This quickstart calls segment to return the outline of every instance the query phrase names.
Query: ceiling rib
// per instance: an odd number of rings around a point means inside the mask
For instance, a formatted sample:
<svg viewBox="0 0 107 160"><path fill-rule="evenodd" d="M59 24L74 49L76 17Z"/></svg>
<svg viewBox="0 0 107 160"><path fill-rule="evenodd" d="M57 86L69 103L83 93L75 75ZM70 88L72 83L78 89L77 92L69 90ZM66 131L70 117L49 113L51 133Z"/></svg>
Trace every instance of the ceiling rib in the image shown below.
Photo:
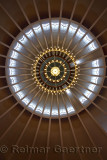
<svg viewBox="0 0 107 160"><path fill-rule="evenodd" d="M78 145L79 147L76 135L69 115L67 109L67 107L64 101L63 95L61 95L63 100L64 105L68 116L69 126L70 124L71 130L77 147ZM63 148L63 141L62 132L61 121L59 111L59 103L58 94L57 97L58 112L59 120L59 129L61 141L61 145ZM39 21L41 26L47 49L48 47L48 45L46 37L42 26L40 17L35 0L33 0L33 1L38 18ZM92 146L96 146L86 127L81 118L79 114L77 113L78 118L80 121L91 142L94 145ZM17 144L19 143L22 138L23 134L24 136L25 131L29 124L33 116L34 110L26 124L23 130L16 143ZM16 122L21 116L24 113L25 109L23 109L23 110L18 116L15 120L4 133L1 137L0 139L2 139L9 131ZM33 142L32 147L34 147L38 134L42 120L42 116L43 114L44 113L42 112L35 135ZM51 129L51 115L50 113L48 132L47 142L47 146L49 146L50 135ZM53 46L52 32L51 19L50 2L49 0L48 0L49 14L50 22L51 34L51 38L52 48ZM23 32L22 30L15 21L8 13L4 7L0 5L0 6L9 17L11 19L21 32ZM89 115L93 121L97 124L100 129L105 133L105 131L99 124L87 109L84 110L89 114ZM19 1L20 0L16 0L27 21L30 26L33 27L32 26L21 5ZM107 11L107 7L96 20L89 29L90 31L93 27L106 12ZM95 0L92 0L89 6L80 23L82 24L86 16L92 5L94 1ZM16 103L4 113L0 117L1 118L14 108L18 103L18 102ZM71 20L72 19L74 12L75 9L77 4L77 0L75 2L71 16ZM85 95L85 97L91 101L91 103L95 105L97 109L99 109L105 113L102 109L97 106L99 105L97 105L88 98ZM63 4L63 1L61 0L60 19L62 15ZM60 38L59 36L60 32L60 24L59 27L59 32L57 40L57 46L58 46ZM107 29L106 28L104 32L103 30L97 37L97 38L102 35ZM37 49L34 44L30 41L30 42L34 48L36 48L37 52L39 53L38 49ZM80 39L79 43L76 44L72 50L72 51L75 49L82 39ZM44 91L40 98L38 103L36 104L39 104L41 100L44 93ZM38 38L38 41L43 51L43 47ZM64 44L61 46L64 46L65 40L66 40L65 36L62 44ZM68 49L73 40L74 39L71 39L70 44L68 45ZM81 69L80 70L92 69L93 67L89 68ZM82 157L80 153L79 152L79 156L81 160L82 160ZM82 92L79 91L74 87L77 91L78 92L83 95ZM32 159L31 158L31 155L30 153L28 160ZM90 44L93 40L91 42L84 47L81 49L83 49ZM103 99L107 99L102 96L100 94L99 97L103 97ZM99 154L100 159L103 160L103 158ZM107 45L107 43L103 45L101 46L104 47ZM52 102L51 104L51 112L52 114ZM19 42L14 36L13 39L17 40L17 42ZM43 110L44 112L45 107L46 104L44 104L44 108ZM73 94L77 100L78 100L74 93ZM48 94L45 102L46 103L48 97ZM48 154L46 157L46 160L48 159ZM78 26L77 32L80 26ZM36 55L32 52L32 53L34 56ZM0 76L0 78L2 77L6 77L4 76ZM5 44L6 48L8 45ZM86 82L89 82L85 80L83 80ZM35 34L36 38L38 37ZM5 66L0 66L0 67L4 67ZM69 98L70 102L72 101ZM0 102L3 102L2 99ZM33 32L34 32L33 28L32 27ZM82 50L78 52L80 53ZM6 98L5 100L8 98L6 97L4 98ZM78 53L77 51L76 56ZM27 39L31 40L28 38L27 38ZM25 49L27 48L25 47L24 47ZM78 85L82 86L79 84L78 84ZM24 34L26 37L25 33ZM29 51L28 48L27 50ZM19 67L14 67L17 68ZM104 67L99 67L102 68ZM29 74L24 74L27 75ZM87 75L90 76L92 75ZM105 87L107 86L102 86ZM2 42L1 44L3 44ZM91 53L93 53L92 51ZM20 75L22 75L21 73ZM18 76L17 74L16 76ZM88 88L87 90L89 90ZM93 92L92 90L91 92ZM51 96L53 97L53 95ZM10 97L9 95L8 97ZM52 99L53 102L53 98ZM60 22L61 24L61 21ZM68 33L68 30L67 31ZM33 101L33 98L32 99ZM64 160L64 157L63 158Z"/></svg>
<svg viewBox="0 0 107 160"><path fill-rule="evenodd" d="M79 146L76 135L74 131L74 130L70 117L68 113L67 107L65 103L63 95L61 95L63 101L67 114L69 123L71 130L71 131L73 135L74 140L77 148L78 146L79 148ZM81 159L82 160L82 156L81 152L78 152L80 160ZM68 96L68 95L67 94L67 96Z"/></svg>
<svg viewBox="0 0 107 160"><path fill-rule="evenodd" d="M43 35L46 45L46 46L48 49L48 45L45 34L42 26L40 17L39 12L37 8L36 1L34 0L33 1L35 9L38 19L39 22L42 30Z"/></svg>
<svg viewBox="0 0 107 160"><path fill-rule="evenodd" d="M76 31L70 41L67 47L68 50L70 46L71 45L74 38L80 27L82 23L86 17L94 1L95 0L91 0L90 6L89 4L87 11L86 9L86 11L83 17L82 16L82 20L81 20L79 25L78 26ZM85 34L87 34L89 32L87 31ZM72 51L71 50L71 52L72 52Z"/></svg>
<svg viewBox="0 0 107 160"><path fill-rule="evenodd" d="M75 0L75 1L72 12L71 11L71 16L69 22L68 27L63 40L62 44L62 48L63 48L66 40L67 35L69 30L70 24L73 18L74 12L76 8L78 0Z"/></svg>
<svg viewBox="0 0 107 160"><path fill-rule="evenodd" d="M102 128L92 115L88 110L87 108L84 108L83 103L82 105L84 109L92 119L102 131L106 136L107 136L107 135L106 131ZM88 99L86 96L74 87L75 90L86 98ZM74 93L72 93L75 97L77 100L78 100Z"/></svg>

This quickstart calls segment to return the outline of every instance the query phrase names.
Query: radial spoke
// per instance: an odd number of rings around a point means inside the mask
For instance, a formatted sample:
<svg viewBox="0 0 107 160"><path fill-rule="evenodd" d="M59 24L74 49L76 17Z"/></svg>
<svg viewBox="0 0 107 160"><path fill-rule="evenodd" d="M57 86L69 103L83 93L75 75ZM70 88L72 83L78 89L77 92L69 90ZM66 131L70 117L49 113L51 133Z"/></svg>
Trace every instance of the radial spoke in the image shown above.
<svg viewBox="0 0 107 160"><path fill-rule="evenodd" d="M52 23L51 18L51 11L50 4L50 0L48 0L48 10L49 16L50 28L50 33L51 45L53 49L54 45L53 47L53 40L52 29L52 25L51 21Z"/></svg>
<svg viewBox="0 0 107 160"><path fill-rule="evenodd" d="M86 98L97 108L101 111L106 115L107 115L107 112L103 112L105 111L103 110L97 105L96 106L94 102L89 99L91 98L89 98L84 95L85 97ZM83 86L84 85L76 84L79 86L84 89L88 90L89 91L97 96L98 93L94 92L91 90ZM81 93L82 93L82 92L81 91Z"/></svg>
<svg viewBox="0 0 107 160"><path fill-rule="evenodd" d="M90 54L94 53L96 51L100 49L98 48L96 48L96 49L84 55L83 55L76 59L77 60L81 59L85 57L90 56ZM100 50L105 46L107 46L107 44L103 44L105 45L102 45Z"/></svg>
<svg viewBox="0 0 107 160"><path fill-rule="evenodd" d="M91 30L98 21L104 14L106 12L107 8L106 8L96 20L93 25L89 28L89 32ZM73 46L75 47L79 46L78 45L87 34L88 32L87 30L86 32L83 36L78 42L77 44L76 42L76 46ZM71 52L75 49L76 48L73 48L73 50ZM77 30L78 32L79 27ZM86 12L87 12L87 11L86 10ZM81 24L81 23L80 22L80 24ZM76 31L76 33L77 33L77 32ZM74 37L73 36L73 38L74 38ZM98 38L98 37L97 36L97 38ZM92 39L92 41L93 41L93 40ZM84 48L85 48L85 47L84 46Z"/></svg>
<svg viewBox="0 0 107 160"><path fill-rule="evenodd" d="M62 13L63 9L63 1L65 0L61 0L60 12L59 21L58 36L57 37L57 47L59 47L60 35L61 22Z"/></svg>
<svg viewBox="0 0 107 160"><path fill-rule="evenodd" d="M7 57L3 55L0 54L0 58L1 57L11 60L10 59L17 61L21 63L26 64L31 66L33 64L29 63L28 63L24 61L10 57L7 56Z"/></svg>
<svg viewBox="0 0 107 160"><path fill-rule="evenodd" d="M88 130L82 120L79 114L76 112L76 116L77 115L85 131L89 138L91 142L94 147L97 147L95 143L94 142L94 141L88 131ZM101 160L103 160L101 154L98 155ZM63 97L63 94L62 97L65 107L66 108L67 108L64 101ZM76 109L74 110L76 111ZM75 107L74 106L74 108L75 108ZM67 110L68 109L66 109L66 110Z"/></svg>
<svg viewBox="0 0 107 160"><path fill-rule="evenodd" d="M98 39L96 38L98 38L107 31L107 28L104 30L93 39L86 45L81 49L82 50L77 51L75 55L76 55L81 52L94 41ZM87 34L89 32L86 32L83 37L79 40L79 42L75 45L74 46L72 50L72 53L76 47L77 49L77 47L83 39Z"/></svg>
<svg viewBox="0 0 107 160"><path fill-rule="evenodd" d="M17 67L5 66L0 66L0 68L12 68L20 70L27 70L32 71L32 69L26 68Z"/></svg>
<svg viewBox="0 0 107 160"><path fill-rule="evenodd" d="M51 118L52 114L52 110L53 100L53 95L52 93L51 106L50 112L49 123L48 131L47 142L47 147L49 147L50 139L51 126L51 120L52 116ZM46 160L48 160L48 153L46 153Z"/></svg>
<svg viewBox="0 0 107 160"><path fill-rule="evenodd" d="M76 147L80 147L79 146L76 135L75 134L74 130L70 117L68 113L67 107L65 103L63 95L60 96L62 96L62 100L66 110L68 118L69 123L73 136L76 146ZM82 156L80 152L78 152L80 160L81 159L82 160ZM68 95L67 94L67 96L68 96Z"/></svg>
<svg viewBox="0 0 107 160"><path fill-rule="evenodd" d="M33 78L28 78L30 79L23 80L16 83L10 84L12 85L9 84L5 86L1 87L0 86L0 90L10 87L11 87L18 84L27 82L28 81L33 80Z"/></svg>
<svg viewBox="0 0 107 160"><path fill-rule="evenodd" d="M7 134L12 127L14 125L24 112L28 106L30 104L26 105L26 106L20 113L16 118L15 121L12 122L12 123L2 135L0 138L0 140ZM34 88L27 93L19 102L29 95L30 94L36 89L36 87ZM39 90L36 95L41 91Z"/></svg>
<svg viewBox="0 0 107 160"><path fill-rule="evenodd" d="M60 115L59 102L59 98L57 93L57 102L58 112L59 124L59 129L60 135L61 147L63 147L63 142L62 131L61 122ZM65 159L64 154L63 152L62 154L62 159L64 160Z"/></svg>
<svg viewBox="0 0 107 160"><path fill-rule="evenodd" d="M97 125L103 132L107 137L107 132L102 128L92 115L88 110L88 109L83 106L83 103L82 106L89 115ZM74 88L79 94L84 96L85 98L89 100L89 98L88 98L81 92L74 87ZM71 93L75 96L76 100L77 98L73 92ZM90 101L91 101L91 100L90 99Z"/></svg>
<svg viewBox="0 0 107 160"><path fill-rule="evenodd" d="M0 103L4 101L13 96L21 91L22 91L27 88L33 85L35 85L31 83L30 85L27 85L21 89L16 92L15 92L8 96L0 100Z"/></svg>
<svg viewBox="0 0 107 160"><path fill-rule="evenodd" d="M36 2L37 1L33 0L34 5L37 16L41 27L44 39L46 44L46 48L48 48L48 44L46 38L43 28L40 17L39 13Z"/></svg>
<svg viewBox="0 0 107 160"><path fill-rule="evenodd" d="M35 36L39 44L43 51L43 47L40 41L39 40L39 39L34 30L27 16L20 3L19 0L16 0L25 18L30 26L31 30L32 28L33 33ZM40 52L35 45L34 47L38 53Z"/></svg>
<svg viewBox="0 0 107 160"><path fill-rule="evenodd" d="M107 12L107 7L103 5L103 8L99 8L101 12L96 12L97 17L94 22L93 21L87 29L84 25L88 17L95 6L95 0L92 0L85 4L85 8L81 11L79 17L77 17L77 11L80 6L79 0L75 0L66 5L66 1L62 0L58 1L59 9L59 17L55 18L52 16L57 14L57 9L51 0L46 0L46 6L42 7L44 8L43 13L38 0L34 0L30 3L23 4L20 0L15 0L16 14L20 13L23 17L19 20L14 18L14 13L10 12L10 8L1 2L0 4L1 12L6 20L11 22L9 25L8 29L1 20L0 28L2 37L0 42L1 50L0 58L2 62L0 66L1 73L0 77L1 83L0 92L1 90L1 98L0 102L2 107L10 101L10 105L1 112L0 119L2 120L9 115L21 105L22 105L22 109L11 123L7 127L1 135L0 140L4 141L5 136L9 134L27 110L31 113L24 125L16 140L15 145L21 144L24 137L29 126L33 119L33 117L37 119L34 115L40 118L35 129L34 135L31 146L32 149L37 142L37 138L40 138L39 133L41 130L41 125L44 119L48 118L46 142L45 145L50 148L50 141L53 135L51 137L51 128L56 129L52 124L52 118L58 120L58 129L57 133L59 136L59 141L62 148L64 147L65 140L63 122L62 118L66 118L70 128L70 132L73 137L72 141L78 149L78 146L83 142L79 140L77 132L77 127L75 128L76 120L83 130L84 138L88 138L87 141L93 147L97 147L97 144L90 132L89 124L84 121L84 116L81 114L83 110L85 115L89 116L90 124L93 123L105 137L103 139L107 136L106 129L101 124L88 107L92 106L93 111L100 113L104 116L102 120L105 120L107 113L105 108L107 99L106 96L106 91L107 87L106 82L107 77L106 72L107 68L106 63L106 47L107 45L105 37L107 29L101 22L104 19ZM73 157L83 160L83 156L81 152L77 152L79 153ZM102 153L97 154L99 155L95 155L99 160L103 160ZM50 153L46 151L45 160L50 159ZM26 159L31 160L33 157L31 151ZM8 160L14 159L14 154L10 153ZM31 6L31 15L27 9L27 4ZM62 152L61 157L64 160L68 157ZM35 19L35 18L30 15L38 17L37 18L37 22L32 23ZM92 33L97 26L96 36ZM64 18L63 14L71 17L68 19ZM15 37L15 27L19 33ZM25 29L21 28L26 24L28 25ZM67 140L70 138L69 133L66 132L68 137ZM76 21L74 20L80 18L80 22ZM75 115L75 121L71 116ZM70 6L71 8L71 12L69 16ZM16 15L17 19L21 15ZM14 25L11 29L10 24ZM65 9L70 4L69 8ZM10 40L14 42L9 43ZM48 18L42 19L47 16ZM96 25L99 24L100 28ZM24 22L22 24L18 22ZM102 107L100 106L104 103Z"/></svg>
<svg viewBox="0 0 107 160"><path fill-rule="evenodd" d="M42 119L42 116L41 116L39 121L37 129L33 140L32 147L33 148L37 139L37 137L40 127ZM32 155L31 152L28 157L28 160L30 160ZM43 93L39 100L38 104L39 104L41 100L44 93L43 91ZM42 115L43 115L44 110L43 108ZM45 101L45 103L46 103L48 96ZM45 104L44 107L45 109Z"/></svg>
<svg viewBox="0 0 107 160"><path fill-rule="evenodd" d="M62 48L64 48L64 46L67 36L71 22L74 14L74 10L75 11L78 0L75 0L75 1L71 15L67 29L67 30L64 37L62 44Z"/></svg>
<svg viewBox="0 0 107 160"><path fill-rule="evenodd" d="M73 40L76 35L76 34L78 31L81 25L88 13L94 1L95 0L92 0L89 6L88 5L88 10L87 8L86 12L82 18L81 22L80 23L77 28L77 29L69 43L67 47L68 50Z"/></svg>
<svg viewBox="0 0 107 160"><path fill-rule="evenodd" d="M24 33L23 34L28 40L32 46L34 48L35 48L34 44L32 42L28 37L17 23L12 17L6 9L0 4L0 6L7 15L16 26L20 31L20 32ZM33 55L33 52L32 53Z"/></svg>

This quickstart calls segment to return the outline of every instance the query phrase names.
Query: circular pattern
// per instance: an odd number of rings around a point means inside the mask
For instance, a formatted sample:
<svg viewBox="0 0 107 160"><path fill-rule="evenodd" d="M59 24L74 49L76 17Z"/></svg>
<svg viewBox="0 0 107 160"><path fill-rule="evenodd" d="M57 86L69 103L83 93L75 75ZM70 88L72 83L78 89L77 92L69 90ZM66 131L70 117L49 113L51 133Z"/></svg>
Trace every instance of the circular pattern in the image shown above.
<svg viewBox="0 0 107 160"><path fill-rule="evenodd" d="M74 58L73 55L72 55L66 51L59 48L50 48L37 57L34 64L33 65L33 76L38 86L43 90L49 92L47 93L52 93L56 94L57 93L59 94L65 91L73 86L78 81L76 81L78 77L78 68ZM73 67L70 66L73 65Z"/></svg>
<svg viewBox="0 0 107 160"><path fill-rule="evenodd" d="M58 67L52 67L51 70L51 75L56 77L57 76L60 74L60 68Z"/></svg>
<svg viewBox="0 0 107 160"><path fill-rule="evenodd" d="M0 88L1 94L0 103L1 115L0 113L1 123L1 143L4 142L8 145L15 141L17 145L23 146L23 144L27 144L29 146L34 146L34 143L37 147L42 146L54 146L54 144L59 144L70 146L80 145L85 146L95 147L103 146L103 151L98 154L90 154L88 151L86 155L79 153L73 154L64 154L64 159L68 159L68 155L72 159L107 159L107 155L106 150L107 146L106 139L106 118L107 109L106 105L107 85L107 72L105 76L105 70L107 71L107 63L105 65L103 61L107 62L107 44L106 34L107 28L106 17L107 11L106 6L106 1L83 1L51 1L39 1L35 0L31 1L13 1L0 1L1 15L1 22L0 26L1 40L0 44L1 52L1 67ZM32 65L40 54L52 46L54 48L59 46L60 49L69 50L75 57L77 65L80 66L77 81L75 85L60 94L52 94L42 91L41 87L37 86L34 78L32 77L33 69ZM29 154L11 155L11 149L7 152L6 146L0 146L0 151L7 154L1 154L1 159L12 159L19 160L26 156L27 159ZM54 154L53 148L47 155L48 159L58 159L64 153ZM29 155L29 159L44 159L41 154ZM52 74L47 74L49 80L54 81L50 77ZM34 27L36 35L34 37L32 30ZM28 27L23 30L21 29L28 24L30 24ZM4 68L9 71L5 76ZM69 20L62 18L62 16L71 18ZM39 19L39 22L31 24L35 20ZM20 44L16 46L19 41L23 44L23 48ZM59 18L52 19L53 16L58 16ZM76 19L79 23L72 21L72 19ZM22 31L17 37L14 36L21 31ZM49 19L42 20L45 17L49 17ZM82 24L89 28L88 31ZM87 35L83 35L83 29ZM101 47L99 44L96 38L100 41ZM52 120L52 118L58 118L58 120ZM25 36L26 33L29 39L29 41ZM92 31L95 35L94 37L90 31ZM5 59L7 56L7 61L5 65ZM10 46L13 38L14 40L11 46ZM48 73L46 69L43 73ZM6 77L8 80L8 85L6 82ZM6 53L9 48L9 54ZM82 109L85 111L79 113ZM50 118L47 121L45 117ZM14 53L12 49L16 49ZM34 89L34 92L29 91ZM71 115L76 114L75 117ZM103 57L103 51L105 55ZM105 79L103 82L103 76ZM10 94L9 86L11 90ZM28 109L30 113L25 109ZM35 48L31 45L33 44ZM64 119L63 117L68 117ZM78 30L76 27L77 24Z"/></svg>
<svg viewBox="0 0 107 160"><path fill-rule="evenodd" d="M83 26L73 20L70 24L68 19L61 19L56 18L51 20L47 19L41 21L41 24L38 22L32 24L32 29L30 25L24 29L16 38L11 45L8 54L6 61L6 66L9 66L6 69L6 75L8 84L13 95L20 104L24 107L31 112L35 113L36 115L43 116L48 118L51 116L52 118L65 117L69 115L73 115L79 112L90 105L98 95L101 88L103 84L105 72L105 64L103 52L98 41L92 34L92 33ZM52 32L49 30L52 29Z"/></svg>
<svg viewBox="0 0 107 160"><path fill-rule="evenodd" d="M59 82L63 80L64 79L67 72L67 69L65 65L62 61L56 60L52 60L52 61L46 64L46 68L44 70L46 78L48 78L49 81L55 82ZM60 69L58 70L61 70L59 75L57 77L55 76L51 76L53 75L49 73L51 73L51 69L56 66L57 66L59 67L56 67Z"/></svg>

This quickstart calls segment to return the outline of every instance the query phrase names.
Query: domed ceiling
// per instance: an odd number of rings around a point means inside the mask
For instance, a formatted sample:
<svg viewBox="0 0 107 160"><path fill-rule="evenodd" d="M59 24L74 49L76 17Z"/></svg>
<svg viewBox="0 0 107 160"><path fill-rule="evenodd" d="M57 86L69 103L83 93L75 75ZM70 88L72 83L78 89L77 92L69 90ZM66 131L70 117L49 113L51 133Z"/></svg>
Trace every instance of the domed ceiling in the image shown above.
<svg viewBox="0 0 107 160"><path fill-rule="evenodd" d="M0 145L1 159L6 160L16 159L20 160L25 158L29 160L40 159L63 159L84 160L90 159L101 160L106 160L107 134L107 105L106 107L107 83L106 69L107 45L107 2L103 0L103 5L100 1L80 0L62 0L58 1L48 0L25 0L17 0L15 1L11 0L8 2L1 0L0 3L0 16L1 20L0 25L0 34L1 32L0 47L1 52L0 55L0 98L1 96L0 105L1 109L0 120L1 118ZM44 154L45 152L35 153L23 151L18 154L12 150L14 146L21 148L37 147L39 149L49 147L49 151ZM84 150L84 154L80 149L85 147L91 150L90 152ZM69 149L71 148L79 148L75 153ZM93 147L97 152L92 151Z"/></svg>
<svg viewBox="0 0 107 160"><path fill-rule="evenodd" d="M23 30L16 38L13 42L10 48L7 59L6 65L10 68L6 68L6 72L8 83L12 92L17 100L27 109L35 111L36 114L45 116L50 117L50 114L52 117L67 116L67 113L70 114L78 112L83 109L87 106L94 100L98 93L101 88L103 81L105 73L105 68L104 55L102 50L97 51L97 49L101 47L94 36L85 28L78 23L64 19L59 19L51 19L51 23L48 19L40 21L41 23L37 22L32 24ZM73 103L74 96L77 101L74 105ZM50 106L52 98L53 100L52 109ZM92 53L91 58L89 57ZM27 80L25 80L25 75L26 77ZM85 81L84 77L87 78ZM45 102L47 104L44 106Z"/></svg>

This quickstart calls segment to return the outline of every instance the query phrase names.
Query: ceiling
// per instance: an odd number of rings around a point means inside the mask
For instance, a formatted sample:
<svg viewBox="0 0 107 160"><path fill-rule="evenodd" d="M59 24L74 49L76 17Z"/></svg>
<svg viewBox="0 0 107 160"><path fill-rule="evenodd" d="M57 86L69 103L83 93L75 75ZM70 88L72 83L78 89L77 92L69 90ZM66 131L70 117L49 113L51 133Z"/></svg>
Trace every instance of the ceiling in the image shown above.
<svg viewBox="0 0 107 160"><path fill-rule="evenodd" d="M9 3L5 0L0 0L0 146L7 146L9 150L5 152L0 149L0 160L9 160L16 159L20 160L25 158L29 160L35 160L33 159L43 160L54 159L58 160L60 159L67 160L71 159L76 160L106 160L107 158L106 150L107 146L107 107L106 103L107 99L107 75L106 73L107 57L107 0L58 0L9 0ZM21 79L20 75L18 81L25 81L27 85L33 84L36 88L35 78L27 83L26 80L33 78L26 74L31 74L32 67L30 67L26 64L22 65L21 60L25 63L29 63L34 64L37 57L33 57L30 52L35 53L36 55L37 49L42 55L47 49L48 44L48 53L51 47L54 48L51 53L58 51L58 45L61 50L62 44L65 44L64 51L60 50L60 52L66 52L66 47L67 49L67 53L72 52L76 62L83 56L83 61L76 63L79 68L78 78L74 86L62 94L52 94L47 92L41 91L41 86L37 87L34 94L37 99L37 104L46 107L50 109L55 106L58 114L53 116L51 113L47 116L45 114L38 112L34 112L34 110L27 108L25 104L17 98L12 86L10 79L9 68L8 68L10 57L13 58L11 54L11 50L20 39L27 32L35 26L32 25L42 26L42 24L49 24L51 29L54 20L60 24L58 25L69 23L69 18L71 23L77 24L82 29L92 36L92 41L94 38L98 47L91 51L85 50L84 45L86 41L79 43L79 37L76 37L79 27L73 37L71 33L67 34L65 42L63 41L66 33L65 31L60 29L56 32L48 30L44 31L37 35L36 40L30 39L29 43L25 43L20 55L17 59L17 67L23 68L19 73L24 74ZM68 148L71 147L75 148L80 147L102 147L101 153L85 153L81 152L73 153L65 153L58 151L56 154L55 147L57 145ZM31 154L26 151L21 151L24 153L13 153L12 146L16 145L25 149L27 146L32 147L50 147L49 153L36 153ZM93 77L99 77L97 82L92 82L92 70L93 66L92 63L99 58L99 66L94 65L95 68L99 68L99 74ZM95 96L92 95L87 98L89 102L84 105L79 98L85 94L85 90L95 92ZM69 113L66 107L70 104L75 110L75 112ZM89 84L95 84L97 89L87 88ZM61 114L60 110L64 108L66 112L66 115ZM34 42L36 52L34 49L30 43L30 42ZM38 100L41 96L42 101ZM34 59L32 63L30 59ZM42 47L39 46L41 42ZM29 60L24 57L27 56ZM44 61L40 59L41 63ZM51 32L53 36L51 38ZM87 56L84 56L87 52ZM28 92L24 90L26 94ZM63 53L62 56L66 53ZM25 71L24 68L27 68ZM46 55L46 57L50 55ZM70 44L68 48L67 47Z"/></svg>

